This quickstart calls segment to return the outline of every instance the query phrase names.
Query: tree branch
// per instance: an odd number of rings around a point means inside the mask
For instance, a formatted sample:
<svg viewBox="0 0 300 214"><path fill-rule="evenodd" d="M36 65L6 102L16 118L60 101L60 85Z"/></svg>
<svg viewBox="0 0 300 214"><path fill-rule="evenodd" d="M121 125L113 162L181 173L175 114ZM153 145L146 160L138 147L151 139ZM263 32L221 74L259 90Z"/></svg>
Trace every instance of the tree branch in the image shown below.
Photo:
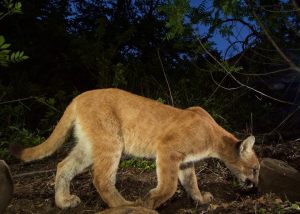
<svg viewBox="0 0 300 214"><path fill-rule="evenodd" d="M298 72L300 72L300 67L299 67L290 60L280 48L277 44L273 39L266 27L264 25L251 5L252 5L248 0L248 5L250 5L252 13L257 22L266 36L269 41L270 41L273 46L277 51L280 56L289 64L290 68Z"/></svg>
<svg viewBox="0 0 300 214"><path fill-rule="evenodd" d="M253 34L258 35L259 33L252 25L241 19L235 18L229 18L231 19L222 20L218 21L213 27L212 25L212 28L216 28L218 26L228 22L239 22L248 27L253 33Z"/></svg>
<svg viewBox="0 0 300 214"><path fill-rule="evenodd" d="M228 75L229 76L237 83L241 86L251 90L263 96L273 100L277 101L281 103L293 105L297 105L294 103L293 103L283 100L278 99L264 93L256 89L245 84L244 84L234 77L221 62L214 57L206 48L202 43L200 39L198 39L199 42L204 51L222 68Z"/></svg>
<svg viewBox="0 0 300 214"><path fill-rule="evenodd" d="M285 117L275 128L268 133L267 134L269 135L275 132L284 124L299 110L300 110L300 106L298 106L295 110Z"/></svg>
<svg viewBox="0 0 300 214"><path fill-rule="evenodd" d="M159 50L157 47L157 53L162 69L165 80L168 88L171 101L172 106L174 106L174 102L171 90L169 83L164 67L160 56Z"/></svg>
<svg viewBox="0 0 300 214"><path fill-rule="evenodd" d="M300 17L300 10L299 6L296 1L297 0L292 0L292 3L298 14Z"/></svg>
<svg viewBox="0 0 300 214"><path fill-rule="evenodd" d="M42 100L38 97L33 97L33 96L31 97L23 98L12 100L0 102L0 105L7 104L15 103L16 102L20 102L33 99L34 100L44 105L45 105L53 110L57 112L59 112L61 111L56 108L50 105L46 102Z"/></svg>
<svg viewBox="0 0 300 214"><path fill-rule="evenodd" d="M0 15L0 21L6 17L6 16L10 14L10 12L8 12L4 13L1 17Z"/></svg>

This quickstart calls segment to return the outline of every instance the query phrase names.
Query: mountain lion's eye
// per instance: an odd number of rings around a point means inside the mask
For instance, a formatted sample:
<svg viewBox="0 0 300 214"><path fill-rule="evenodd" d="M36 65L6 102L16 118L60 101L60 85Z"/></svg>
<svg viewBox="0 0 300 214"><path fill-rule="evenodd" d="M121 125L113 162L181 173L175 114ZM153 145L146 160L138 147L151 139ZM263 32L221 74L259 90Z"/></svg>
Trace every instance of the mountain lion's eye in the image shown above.
<svg viewBox="0 0 300 214"><path fill-rule="evenodd" d="M256 168L253 168L252 171L253 171L253 175L256 176L258 171Z"/></svg>

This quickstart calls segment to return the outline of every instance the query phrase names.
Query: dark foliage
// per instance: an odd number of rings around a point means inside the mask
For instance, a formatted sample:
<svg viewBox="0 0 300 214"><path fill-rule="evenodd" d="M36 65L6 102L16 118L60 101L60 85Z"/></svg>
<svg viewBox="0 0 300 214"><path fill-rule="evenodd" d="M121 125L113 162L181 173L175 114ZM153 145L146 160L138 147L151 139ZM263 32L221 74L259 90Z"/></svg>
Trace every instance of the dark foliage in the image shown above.
<svg viewBox="0 0 300 214"><path fill-rule="evenodd" d="M254 39L245 41L243 59L236 57L224 63L237 78L245 84L270 95L291 102L299 102L285 96L287 90L279 91L272 90L265 78L239 74L244 73L248 74L261 73L269 69L277 69L282 67L270 66L266 61L280 58L277 53L263 54L269 58L262 61L261 50L270 48L270 43L262 34L250 13L250 5L246 11L242 1L214 1L213 11L205 11L205 1L201 1L198 8L191 8L184 4L179 4L180 12L186 14L181 21L175 16L176 21L172 24L172 18L167 10L173 10L172 2L161 0L144 0L140 1L122 0L108 1L86 0L23 0L22 5L23 15L5 17L1 22L1 33L15 49L23 50L30 58L23 62L0 68L0 128L0 148L7 148L9 144L18 141L36 144L47 136L67 105L75 95L87 90L98 88L116 87L171 104L170 92L164 76L164 71L168 79L175 106L182 108L193 105L202 105L226 128L243 132L265 133L270 131L297 107L283 104L265 97L246 87L241 87L236 90L225 90L215 83L220 81L224 87L232 88L240 86L224 72L199 45L199 37L193 28L194 23L200 23L210 26L207 34L200 39L217 60L221 60L220 53L212 48L210 40L217 29L229 36L231 27L223 28L227 18L240 19L252 26ZM258 11L262 20L271 20L264 23L272 34L276 34L276 42L286 50L300 45L293 38L299 38L295 33L299 33L299 18L298 14L274 16L262 9ZM287 19L291 20L292 27L285 23ZM279 1L273 1L282 6L286 3ZM239 72L238 66L243 66L244 70ZM240 64L233 66L237 58ZM281 77L273 75L273 81ZM289 52L291 59L296 55ZM175 26L179 27L170 35ZM6 103L11 100L19 101ZM299 84L294 87L298 90ZM261 4L267 4L269 0Z"/></svg>

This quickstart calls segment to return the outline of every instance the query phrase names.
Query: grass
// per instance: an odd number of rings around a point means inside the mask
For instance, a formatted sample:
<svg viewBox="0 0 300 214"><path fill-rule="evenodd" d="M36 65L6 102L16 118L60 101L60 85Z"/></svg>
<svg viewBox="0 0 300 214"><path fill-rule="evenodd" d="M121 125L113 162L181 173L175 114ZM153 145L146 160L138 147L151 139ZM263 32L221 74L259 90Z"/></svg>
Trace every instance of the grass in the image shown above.
<svg viewBox="0 0 300 214"><path fill-rule="evenodd" d="M134 168L136 168L146 170L152 170L156 168L156 166L155 161L151 160L147 160L139 158L132 158L124 160L120 163L120 167L125 169L133 167Z"/></svg>

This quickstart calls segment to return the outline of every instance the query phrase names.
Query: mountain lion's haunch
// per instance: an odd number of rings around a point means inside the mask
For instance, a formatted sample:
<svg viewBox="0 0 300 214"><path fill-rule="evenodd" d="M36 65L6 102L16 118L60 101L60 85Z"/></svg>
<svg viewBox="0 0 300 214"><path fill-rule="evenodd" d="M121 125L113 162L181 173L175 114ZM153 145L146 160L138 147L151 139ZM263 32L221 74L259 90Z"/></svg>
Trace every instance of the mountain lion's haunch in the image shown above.
<svg viewBox="0 0 300 214"><path fill-rule="evenodd" d="M157 208L174 194L177 188L178 179L190 196L197 202L201 204L208 203L212 200L212 195L207 192L200 192L194 168L193 162L210 157L221 159L231 171L243 182L258 184L259 162L252 148L255 140L253 136L241 141L218 125L206 111L199 107L192 107L184 110L165 105L159 102L116 89L101 89L86 92L76 97L67 108L50 137L43 143L37 146L13 151L15 156L25 161L31 161L43 158L50 155L62 145L69 133L73 129L78 142L69 155L63 161L58 164L55 185L55 200L58 207L63 208L75 207L81 202L78 196L70 194L69 188L71 180L89 166L93 167L93 182L102 199L111 207L130 205L135 203L125 200L115 187L116 174L122 153L139 157L156 158L157 187L151 190L141 203L136 203L148 208Z"/></svg>

